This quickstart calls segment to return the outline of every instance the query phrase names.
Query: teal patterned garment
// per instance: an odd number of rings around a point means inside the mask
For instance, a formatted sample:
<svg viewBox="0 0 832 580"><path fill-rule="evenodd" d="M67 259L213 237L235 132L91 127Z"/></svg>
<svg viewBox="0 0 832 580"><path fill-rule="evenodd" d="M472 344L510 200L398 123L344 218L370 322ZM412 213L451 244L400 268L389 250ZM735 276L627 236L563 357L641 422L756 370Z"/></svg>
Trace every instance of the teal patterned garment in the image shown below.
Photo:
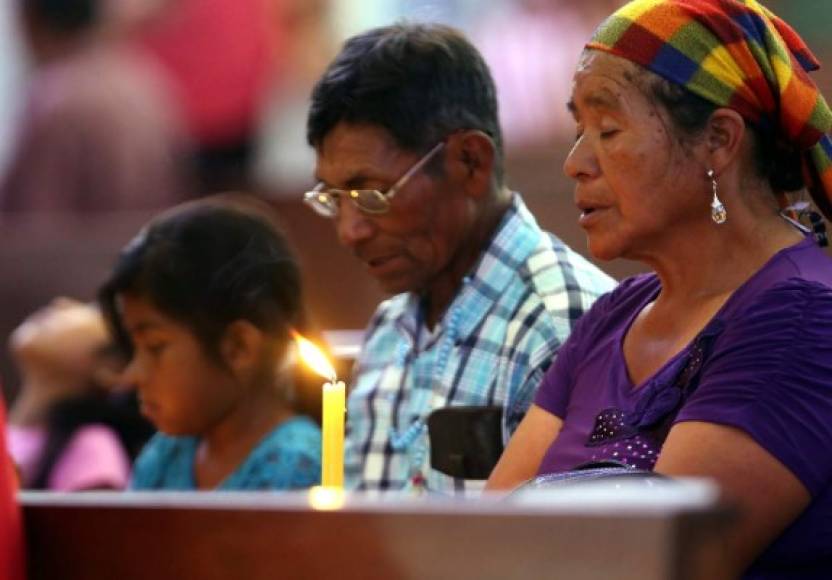
<svg viewBox="0 0 832 580"><path fill-rule="evenodd" d="M281 423L260 441L241 465L215 489L228 491L283 490L300 489L319 484L321 469L321 434L316 424L307 417L294 417ZM194 461L199 439L195 437L171 437L158 432L146 445L135 464L130 490L157 490L184 491L197 489L194 474Z"/></svg>

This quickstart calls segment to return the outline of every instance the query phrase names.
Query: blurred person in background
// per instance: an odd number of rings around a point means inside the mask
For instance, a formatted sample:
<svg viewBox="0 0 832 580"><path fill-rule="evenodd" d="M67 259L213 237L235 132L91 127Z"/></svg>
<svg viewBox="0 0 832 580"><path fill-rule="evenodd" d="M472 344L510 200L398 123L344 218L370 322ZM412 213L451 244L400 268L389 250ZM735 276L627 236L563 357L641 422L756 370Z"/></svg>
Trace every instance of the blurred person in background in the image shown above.
<svg viewBox="0 0 832 580"><path fill-rule="evenodd" d="M278 73L273 78L257 120L257 129L252 171L257 188L269 196L295 199L298 188L306 185L315 162L314 152L305 143L305 117L308 106L308 97L314 84L337 51L338 39L334 31L332 11L333 0L272 0L272 18L275 32L282 40L280 44L281 55L276 64Z"/></svg>
<svg viewBox="0 0 832 580"><path fill-rule="evenodd" d="M139 53L125 45L121 36L112 34L103 16L102 0L18 0L17 5L22 29L34 65L16 145L6 176L0 183L0 211L10 213L33 212L82 212L159 208L181 199L186 187L185 155L187 148L177 110L157 69Z"/></svg>
<svg viewBox="0 0 832 580"><path fill-rule="evenodd" d="M20 391L11 409L7 434L10 452L18 467L22 488L76 491L95 489L123 489L128 482L131 462L152 431L127 401L109 391L118 369L118 361L111 357L111 342L103 317L96 306L60 297L27 318L11 335L10 347L22 378Z"/></svg>
<svg viewBox="0 0 832 580"><path fill-rule="evenodd" d="M568 99L571 85L570 79L580 56L580 46L602 20L625 0L599 0L580 2L561 0L513 0L500 2L496 7L481 12L481 18L471 23L472 37L491 68L498 91L501 123L504 128L507 147L550 146L572 137L572 119L565 107L552 106Z"/></svg>
<svg viewBox="0 0 832 580"><path fill-rule="evenodd" d="M14 2L2 2L0 6L0 176L5 170L13 144L13 138L15 134L16 122L19 117L23 94L24 64L24 48L18 24L17 7Z"/></svg>
<svg viewBox="0 0 832 580"><path fill-rule="evenodd" d="M284 236L277 228L267 205L222 195L172 208L151 221L125 248L99 295L110 326L129 359L122 380L138 389L142 411L159 430L137 459L130 487L137 490L267 490L307 488L320 482L321 432L310 418L295 413L291 398L291 383L286 371L287 356L293 345L291 333L305 325L299 268Z"/></svg>
<svg viewBox="0 0 832 580"><path fill-rule="evenodd" d="M284 52L287 30L282 16L284 0L167 0L165 7L133 34L136 46L152 57L165 73L183 113L186 129L196 148L193 165L197 181L196 192L201 195L229 190L249 190L250 175L259 116L274 83L279 81L286 63ZM321 48L311 43L305 47L306 53L315 53Z"/></svg>
<svg viewBox="0 0 832 580"><path fill-rule="evenodd" d="M575 71L569 108L575 116L577 137L563 169L576 183L574 197L591 254L599 259L629 258L646 264L655 272L627 279L616 290L598 300L578 324L543 381L534 402L489 479L489 489L510 489L537 475L559 474L600 462L617 462L626 471L638 468L671 476L712 478L738 510L739 518L726 544L726 577L765 578L828 578L832 558L832 261L819 246L827 240L820 216L808 214L813 230L796 221L802 206L791 205L786 193L808 194L829 220L832 214L832 112L808 74L820 65L794 30L755 0L634 0L609 17L591 38Z"/></svg>
<svg viewBox="0 0 832 580"><path fill-rule="evenodd" d="M440 407L501 405L502 433L507 437L521 420L548 365L580 315L615 282L555 237L541 230L520 196L505 185L503 168L503 150L495 88L487 66L474 46L457 30L434 23L380 27L350 38L315 86L307 126L308 141L317 153L316 177L321 182L304 197L313 210L332 221L342 244L354 253L364 269L392 298L380 304L368 326L349 397L348 426L345 466L348 486L374 492L425 489L448 493L476 489L477 483L447 476L431 467L426 421L431 411Z"/></svg>

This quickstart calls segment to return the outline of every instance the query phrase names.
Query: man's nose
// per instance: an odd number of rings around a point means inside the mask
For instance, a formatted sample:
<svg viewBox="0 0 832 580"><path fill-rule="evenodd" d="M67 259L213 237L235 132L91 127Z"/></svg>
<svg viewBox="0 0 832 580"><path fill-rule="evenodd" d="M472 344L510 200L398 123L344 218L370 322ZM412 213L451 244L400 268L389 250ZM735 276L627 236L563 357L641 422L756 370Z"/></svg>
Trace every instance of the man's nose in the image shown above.
<svg viewBox="0 0 832 580"><path fill-rule="evenodd" d="M351 248L368 239L375 233L375 227L372 218L356 207L355 204L347 200L340 200L339 212L335 219L338 237L341 244Z"/></svg>

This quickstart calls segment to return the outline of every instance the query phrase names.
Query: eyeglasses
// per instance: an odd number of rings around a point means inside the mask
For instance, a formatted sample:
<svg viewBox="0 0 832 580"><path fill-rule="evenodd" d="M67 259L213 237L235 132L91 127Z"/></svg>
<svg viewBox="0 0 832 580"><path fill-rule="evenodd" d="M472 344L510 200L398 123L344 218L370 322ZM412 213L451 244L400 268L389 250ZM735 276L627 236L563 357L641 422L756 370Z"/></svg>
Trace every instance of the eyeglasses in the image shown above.
<svg viewBox="0 0 832 580"><path fill-rule="evenodd" d="M390 201L395 195L408 181L415 174L427 164L443 147L444 141L437 144L419 160L392 186L385 193L375 189L353 189L349 190L327 189L322 181L313 189L304 193L304 202L310 206L315 212L324 217L333 218L339 214L339 201L342 197L351 200L360 211L371 214L383 214L389 211Z"/></svg>

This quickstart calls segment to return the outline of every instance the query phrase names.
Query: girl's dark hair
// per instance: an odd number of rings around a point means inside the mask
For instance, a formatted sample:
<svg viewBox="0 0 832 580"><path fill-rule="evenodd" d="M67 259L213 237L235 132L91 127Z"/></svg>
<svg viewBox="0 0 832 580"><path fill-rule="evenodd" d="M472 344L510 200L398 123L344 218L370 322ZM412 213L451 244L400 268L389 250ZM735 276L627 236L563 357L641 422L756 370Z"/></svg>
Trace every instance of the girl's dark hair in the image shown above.
<svg viewBox="0 0 832 580"><path fill-rule="evenodd" d="M278 340L278 346L288 342L291 328L303 328L304 320L301 295L301 278L299 268L286 240L264 204L216 198L187 203L163 214L149 223L122 251L110 276L98 293L101 307L116 339L128 355L132 354L132 344L123 322L117 302L118 295L129 294L144 298L165 315L191 329L209 356L221 362L218 343L229 324L237 320L247 320Z"/></svg>
<svg viewBox="0 0 832 580"><path fill-rule="evenodd" d="M787 192L800 190L805 186L801 164L801 154L799 150L780 139L768 122L757 125L745 124L752 134L754 163L757 176L767 180L774 192ZM638 83L650 100L663 106L678 132L681 141L697 135L704 129L709 118L718 106L700 97L681 86L649 72L643 71L647 79L647 83Z"/></svg>

